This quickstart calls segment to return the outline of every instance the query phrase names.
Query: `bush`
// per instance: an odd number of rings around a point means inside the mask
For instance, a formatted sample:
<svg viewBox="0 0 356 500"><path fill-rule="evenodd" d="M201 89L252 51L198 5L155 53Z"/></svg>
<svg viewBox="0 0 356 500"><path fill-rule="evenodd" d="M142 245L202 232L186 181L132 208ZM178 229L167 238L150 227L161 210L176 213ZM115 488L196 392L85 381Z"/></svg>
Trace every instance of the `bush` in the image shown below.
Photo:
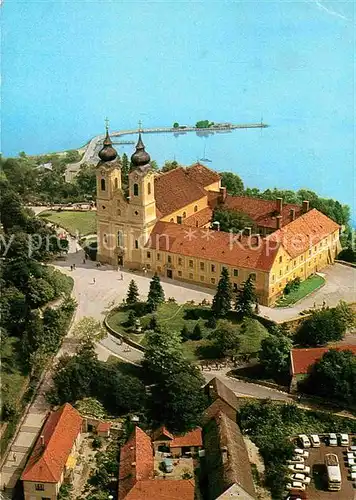
<svg viewBox="0 0 356 500"><path fill-rule="evenodd" d="M103 441L101 437L97 436L96 435L93 439L92 444L92 448L95 449L100 449L103 445Z"/></svg>
<svg viewBox="0 0 356 500"><path fill-rule="evenodd" d="M287 283L284 289L284 294L287 295L293 291L297 290L299 287L301 283L301 281L300 277L298 277L293 280Z"/></svg>
<svg viewBox="0 0 356 500"><path fill-rule="evenodd" d="M202 338L202 333L201 328L199 324L200 323L197 323L194 328L190 336L191 340L201 340Z"/></svg>

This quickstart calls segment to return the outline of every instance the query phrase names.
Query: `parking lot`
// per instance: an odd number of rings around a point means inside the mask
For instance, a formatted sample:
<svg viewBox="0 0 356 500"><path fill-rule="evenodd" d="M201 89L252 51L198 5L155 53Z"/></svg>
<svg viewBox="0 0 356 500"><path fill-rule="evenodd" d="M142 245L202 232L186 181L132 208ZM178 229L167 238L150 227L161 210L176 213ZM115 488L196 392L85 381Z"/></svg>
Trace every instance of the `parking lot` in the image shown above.
<svg viewBox="0 0 356 500"><path fill-rule="evenodd" d="M309 500L356 500L356 488L354 488L353 483L350 479L350 472L347 465L346 458L346 453L347 447L337 446L328 446L322 438L320 448L308 447L309 457L305 459L305 465L310 467L310 475L312 480L305 493L306 494L300 496ZM328 491L325 462L325 455L328 453L336 454L338 456L342 480L342 486L340 491Z"/></svg>

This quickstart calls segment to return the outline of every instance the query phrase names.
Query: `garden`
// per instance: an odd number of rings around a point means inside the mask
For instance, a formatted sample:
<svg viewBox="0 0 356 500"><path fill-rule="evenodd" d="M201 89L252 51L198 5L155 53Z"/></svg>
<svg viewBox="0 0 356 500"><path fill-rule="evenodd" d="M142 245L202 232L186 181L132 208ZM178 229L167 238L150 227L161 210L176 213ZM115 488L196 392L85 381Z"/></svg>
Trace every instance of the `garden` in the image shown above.
<svg viewBox="0 0 356 500"><path fill-rule="evenodd" d="M325 279L321 276L317 275L313 275L306 279L307 280L302 281L298 278L289 283L285 287L283 296L276 302L276 307L287 307L292 305L296 303L300 300L304 298L314 291L320 288L325 284Z"/></svg>
<svg viewBox="0 0 356 500"><path fill-rule="evenodd" d="M92 234L96 233L96 211L79 211L69 210L67 211L46 211L41 213L40 217L45 219L61 227L73 235L77 234L84 235Z"/></svg>

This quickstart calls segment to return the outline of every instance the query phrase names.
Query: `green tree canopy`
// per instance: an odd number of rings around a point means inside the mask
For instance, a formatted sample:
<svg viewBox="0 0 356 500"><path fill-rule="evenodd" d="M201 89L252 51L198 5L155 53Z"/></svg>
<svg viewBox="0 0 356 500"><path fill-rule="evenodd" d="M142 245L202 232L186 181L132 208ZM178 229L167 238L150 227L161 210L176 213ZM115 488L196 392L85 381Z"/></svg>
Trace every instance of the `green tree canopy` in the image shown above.
<svg viewBox="0 0 356 500"><path fill-rule="evenodd" d="M236 196L243 195L244 193L244 186L243 182L239 176L238 175L231 172L223 172L219 175L221 175L221 182L222 186L226 187L227 192L231 195Z"/></svg>
<svg viewBox="0 0 356 500"><path fill-rule="evenodd" d="M253 312L253 307L257 299L255 291L255 287L252 275L250 275L248 279L242 284L237 293L236 300L236 309L239 314L243 317L248 316L252 316Z"/></svg>
<svg viewBox="0 0 356 500"><path fill-rule="evenodd" d="M232 288L229 275L228 269L223 266L220 279L218 284L216 293L213 299L212 306L212 311L215 316L219 317L223 317L227 315L231 308L232 294Z"/></svg>
<svg viewBox="0 0 356 500"><path fill-rule="evenodd" d="M220 230L226 232L230 232L237 233L247 227L253 227L254 223L250 217L246 214L240 211L233 210L222 208L215 208L213 215L213 221L216 221L220 223Z"/></svg>
<svg viewBox="0 0 356 500"><path fill-rule="evenodd" d="M155 310L160 303L164 302L165 298L164 292L161 283L159 276L156 273L152 278L150 282L149 292L148 294L147 303L153 312L154 309Z"/></svg>
<svg viewBox="0 0 356 500"><path fill-rule="evenodd" d="M239 329L229 321L225 320L219 320L216 329L210 336L215 346L216 352L218 352L221 358L227 356L232 357L236 356L239 350L240 342Z"/></svg>
<svg viewBox="0 0 356 500"><path fill-rule="evenodd" d="M139 300L139 294L138 287L135 281L132 279L129 284L126 301L127 304L133 304L138 302Z"/></svg>
<svg viewBox="0 0 356 500"><path fill-rule="evenodd" d="M167 172L171 170L173 170L181 166L180 165L176 160L168 161L167 159L164 164L161 170L163 172Z"/></svg>
<svg viewBox="0 0 356 500"><path fill-rule="evenodd" d="M288 374L290 357L290 351L292 348L292 343L289 338L281 334L271 335L262 340L258 357L266 375L269 376L274 377Z"/></svg>

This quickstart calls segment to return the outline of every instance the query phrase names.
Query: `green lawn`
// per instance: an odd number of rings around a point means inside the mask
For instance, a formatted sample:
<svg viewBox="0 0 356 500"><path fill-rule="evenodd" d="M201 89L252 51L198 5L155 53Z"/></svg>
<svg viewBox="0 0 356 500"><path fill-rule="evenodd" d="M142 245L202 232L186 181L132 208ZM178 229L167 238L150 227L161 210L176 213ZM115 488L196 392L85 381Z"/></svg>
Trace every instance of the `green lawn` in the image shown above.
<svg viewBox="0 0 356 500"><path fill-rule="evenodd" d="M60 212L54 211L47 211L40 213L40 216L53 223L57 224L72 234L80 233L82 236L85 235L96 233L96 211L64 211Z"/></svg>
<svg viewBox="0 0 356 500"><path fill-rule="evenodd" d="M285 295L278 300L276 304L277 307L284 307L292 305L301 299L308 295L315 290L321 287L325 282L323 277L315 275L308 278L300 284L299 288L293 291L287 295Z"/></svg>
<svg viewBox="0 0 356 500"><path fill-rule="evenodd" d="M18 402L23 391L24 387L27 382L27 376L22 370L20 354L20 340L15 337L10 337L2 341L1 352L1 404L3 404L7 401L11 401Z"/></svg>
<svg viewBox="0 0 356 500"><path fill-rule="evenodd" d="M197 341L189 340L183 343L183 350L187 359L194 361L201 359L207 359L216 358L216 355L212 340L206 338L214 332L206 326L206 322L210 315L210 308L196 305L186 304L179 304L167 302L159 306L156 315L159 324L168 328L172 331L180 331L185 324L190 332L193 330L195 325L199 322L202 332L203 339ZM257 353L260 347L262 339L268 336L268 330L256 319L247 319L242 323L238 323L236 315L230 314L229 319L240 331L240 353L247 355ZM107 323L114 330L126 336L141 345L145 347L145 333L137 334L133 333L131 328L128 328L124 325L128 318L129 310L116 310L107 317ZM140 323L143 330L147 327L153 314L148 314L140 318Z"/></svg>

